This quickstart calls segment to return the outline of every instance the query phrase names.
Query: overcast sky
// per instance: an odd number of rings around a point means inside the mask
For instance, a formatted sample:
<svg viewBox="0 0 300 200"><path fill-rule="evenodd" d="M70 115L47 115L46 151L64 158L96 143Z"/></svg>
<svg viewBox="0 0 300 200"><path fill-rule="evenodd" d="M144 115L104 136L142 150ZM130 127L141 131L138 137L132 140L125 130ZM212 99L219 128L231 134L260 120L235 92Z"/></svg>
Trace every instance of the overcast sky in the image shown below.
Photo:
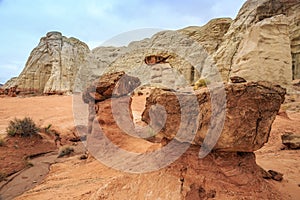
<svg viewBox="0 0 300 200"><path fill-rule="evenodd" d="M4 83L10 78L14 76L18 76L24 67L27 59L32 49L37 46L41 37L45 36L48 31L60 31L64 35L68 37L75 37L88 44L91 49L102 44L104 42L119 34L133 30L146 28L163 29L179 29L188 26L194 25L199 26L203 25L213 18L222 17L228 17L235 18L242 5L246 0L144 0L30 0L0 0L0 83ZM150 36L145 33L145 37Z"/></svg>

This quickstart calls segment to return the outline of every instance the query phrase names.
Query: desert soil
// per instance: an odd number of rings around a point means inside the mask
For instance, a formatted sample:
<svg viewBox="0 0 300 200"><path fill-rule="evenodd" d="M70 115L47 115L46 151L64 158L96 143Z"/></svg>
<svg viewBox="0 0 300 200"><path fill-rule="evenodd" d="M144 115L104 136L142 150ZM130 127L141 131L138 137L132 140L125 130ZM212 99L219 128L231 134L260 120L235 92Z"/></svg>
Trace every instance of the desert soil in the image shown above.
<svg viewBox="0 0 300 200"><path fill-rule="evenodd" d="M14 170L20 172L14 174L9 178L1 182L0 189L0 198L5 196L8 200L18 195L18 199L84 199L89 196L91 191L97 191L98 186L103 184L103 180L112 180L121 177L120 172L105 167L97 161L89 158L83 161L77 158L85 151L81 144L76 144L77 151L73 156L57 160L57 148L54 143L53 138L43 135L39 143L34 140L30 142L26 142L16 141L10 138L4 146L0 148L0 169L6 169L8 174ZM273 125L269 141L263 148L256 152L257 163L263 168L267 170L271 169L283 173L283 181L280 182L270 181L287 199L298 199L300 195L300 150L283 150L283 145L281 144L280 135L286 131L300 133L300 112L293 106L285 108L287 116L282 115L277 117ZM64 144L74 128L71 96L38 96L40 97L12 98L6 97L0 99L0 136L4 137L6 128L10 120L15 118L30 117L41 127L52 125L51 127L62 134ZM141 96L134 98L133 105L133 113L137 120L139 115L143 109L145 97ZM32 160L33 167L29 168L24 168L24 157L45 152L53 152L48 154L43 155ZM23 195L19 196L22 192L26 192ZM17 142L18 148L14 148ZM8 156L11 155L21 155L19 156ZM12 165L19 162L20 164Z"/></svg>

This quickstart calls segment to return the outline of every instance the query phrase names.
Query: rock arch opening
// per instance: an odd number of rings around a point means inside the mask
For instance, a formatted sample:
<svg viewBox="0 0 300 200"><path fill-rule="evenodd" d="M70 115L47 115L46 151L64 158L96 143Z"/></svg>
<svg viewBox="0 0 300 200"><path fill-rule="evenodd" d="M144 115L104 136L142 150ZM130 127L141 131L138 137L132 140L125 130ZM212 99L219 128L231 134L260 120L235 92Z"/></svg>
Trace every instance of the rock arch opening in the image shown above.
<svg viewBox="0 0 300 200"><path fill-rule="evenodd" d="M158 81L158 83L165 82L167 78L168 79L174 79L176 78L171 75L177 73L181 75L182 75L188 84L192 84L200 78L200 72L197 71L194 66L193 66L189 63L185 63L184 59L180 59L178 56L168 55L149 55L144 58L144 62L149 66L150 66L153 71L153 76L151 73L151 79L155 79L154 83L155 82Z"/></svg>

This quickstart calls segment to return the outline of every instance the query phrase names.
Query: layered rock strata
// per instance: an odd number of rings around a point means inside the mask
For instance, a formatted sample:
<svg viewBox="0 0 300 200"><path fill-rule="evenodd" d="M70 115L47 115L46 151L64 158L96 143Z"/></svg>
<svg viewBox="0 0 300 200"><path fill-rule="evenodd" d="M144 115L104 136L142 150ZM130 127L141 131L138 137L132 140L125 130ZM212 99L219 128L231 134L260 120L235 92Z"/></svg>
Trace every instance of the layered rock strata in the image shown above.
<svg viewBox="0 0 300 200"><path fill-rule="evenodd" d="M33 49L22 72L14 83L22 92L47 93L68 93L73 91L74 83L77 73L82 64L86 61L86 57L89 52L89 49L87 45L75 38L68 38L64 36L59 32L49 32L46 36L41 39L37 47Z"/></svg>

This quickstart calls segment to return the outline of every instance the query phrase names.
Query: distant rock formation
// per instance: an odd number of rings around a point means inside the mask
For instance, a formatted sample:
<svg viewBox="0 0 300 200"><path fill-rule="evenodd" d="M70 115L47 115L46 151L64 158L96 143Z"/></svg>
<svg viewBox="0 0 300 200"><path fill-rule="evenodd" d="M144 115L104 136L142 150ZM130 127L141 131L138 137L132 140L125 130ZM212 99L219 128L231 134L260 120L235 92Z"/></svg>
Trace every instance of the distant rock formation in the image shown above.
<svg viewBox="0 0 300 200"><path fill-rule="evenodd" d="M274 82L285 86L290 85L292 78L296 79L299 78L300 66L299 59L300 47L299 49L300 24L299 26L300 19L299 15L300 11L300 4L298 0L248 0L241 9L237 17L231 25L224 37L223 41L218 50L213 56L217 66L222 74L223 77L227 82L230 77L235 75L243 77L247 80L257 81L262 80Z"/></svg>
<svg viewBox="0 0 300 200"><path fill-rule="evenodd" d="M194 83L200 78L206 78L210 79L210 72L203 73L203 68L211 68L206 62L211 56L224 81L228 82L231 77L238 76L250 81L269 81L287 87L291 86L291 81L298 78L300 66L299 61L299 25L300 19L297 13L300 13L300 5L299 1L295 0L288 1L284 0L248 0L241 9L235 20L224 18L212 20L202 27L189 27L176 31L165 31L155 34L152 38L137 42L132 42L127 48L123 48L110 66L106 66L105 70L111 72L122 70L130 73L134 69L136 75L146 76L145 79L152 80L151 77L147 77L143 60L153 58L169 58L163 61L182 76L181 82L178 78L173 78L175 82L169 81L170 77L162 75L157 77L167 83L171 88ZM161 64L156 61L155 64Z"/></svg>
<svg viewBox="0 0 300 200"><path fill-rule="evenodd" d="M203 26L193 26L178 30L178 32L179 32L188 36L200 43L206 50L210 55L217 51L219 47L223 40L224 35L226 34L230 26L233 21L231 18L218 18L210 21L205 25Z"/></svg>
<svg viewBox="0 0 300 200"><path fill-rule="evenodd" d="M115 58L114 62L109 66L107 66L106 71L111 72L121 70L139 77L143 83L147 83L159 85L172 88L182 87L193 83L201 77L201 72L204 64L211 54L215 52L221 42L224 35L231 24L232 20L228 18L221 18L212 20L202 27L189 27L176 31L163 31L156 34L151 38L130 43L127 48L122 48L123 54ZM96 56L101 58L101 55ZM152 62L149 67L150 62Z"/></svg>
<svg viewBox="0 0 300 200"><path fill-rule="evenodd" d="M98 47L90 51L87 45L74 38L67 38L58 32L50 32L42 38L39 44L32 52L23 71L12 86L17 85L20 90L44 93L57 93L80 92L94 80L105 73L124 71L140 78L142 84L154 84L171 88L176 88L195 83L199 79L209 79L216 74L210 71L214 66L219 71L222 78L225 82L229 82L231 77L237 76L242 77L248 81L268 81L289 87L292 80L300 78L300 4L298 0L248 0L243 6L234 21L228 18L213 19L205 25L200 27L194 26L185 28L175 31L162 31L147 39L131 42L127 47Z"/></svg>
<svg viewBox="0 0 300 200"><path fill-rule="evenodd" d="M18 89L17 91L17 86L11 86L13 87L5 88L5 89L1 87L0 88L0 95L3 96L16 97L19 93Z"/></svg>
<svg viewBox="0 0 300 200"><path fill-rule="evenodd" d="M18 77L14 77L10 79L2 86L4 90L5 89L10 89L8 88L12 87L16 85L16 80L17 82Z"/></svg>
<svg viewBox="0 0 300 200"><path fill-rule="evenodd" d="M81 64L86 61L86 58L90 50L86 44L75 38L69 38L65 37L59 32L49 32L45 37L41 38L40 42L36 48L32 51L24 69L15 82L14 80L14 85L18 85L19 89L24 92L49 93L62 93L73 92L74 80Z"/></svg>

